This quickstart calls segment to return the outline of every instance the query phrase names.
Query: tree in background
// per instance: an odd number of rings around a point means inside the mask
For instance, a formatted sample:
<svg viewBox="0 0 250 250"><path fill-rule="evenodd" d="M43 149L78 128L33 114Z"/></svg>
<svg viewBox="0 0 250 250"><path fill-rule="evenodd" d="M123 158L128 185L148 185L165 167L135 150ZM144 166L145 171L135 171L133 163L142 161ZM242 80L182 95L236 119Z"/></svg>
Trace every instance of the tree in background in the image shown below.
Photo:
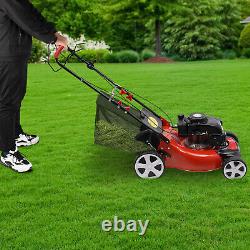
<svg viewBox="0 0 250 250"><path fill-rule="evenodd" d="M48 20L56 24L56 26L61 32L69 34L73 38L79 38L83 34L89 38L93 38L97 37L100 33L100 25L101 19L93 11L95 3L98 1L94 0L90 1L82 0L33 0L32 3L40 10L41 10L43 15L45 15Z"/></svg>
<svg viewBox="0 0 250 250"><path fill-rule="evenodd" d="M244 19L250 16L250 0L238 0L237 3L237 4L240 8L241 14L241 18Z"/></svg>
<svg viewBox="0 0 250 250"><path fill-rule="evenodd" d="M139 51L142 50L145 45L144 42L144 35L146 31L144 26L143 21L140 17L139 11L141 7L140 5L140 1L125 0L121 1L113 0L105 0L95 6L94 12L98 15L102 15L103 19L103 25L106 29L102 29L102 36L105 41L110 45L112 49L118 51L118 50L131 49Z"/></svg>
<svg viewBox="0 0 250 250"><path fill-rule="evenodd" d="M144 2L144 12L145 13L141 14L150 20L154 23L155 45L156 56L161 56L162 44L162 38L161 34L162 28L162 23L165 19L167 15L172 8L177 6L176 3L178 1L168 0L169 1L163 0L147 0L145 1Z"/></svg>
<svg viewBox="0 0 250 250"><path fill-rule="evenodd" d="M194 1L186 1L184 0L181 7L171 12L167 18L167 21L165 25L165 43L164 45L167 52L171 54L176 54L188 60L207 59L213 58L220 49L220 42L223 38L221 32L222 28L221 21L221 17L217 13L217 2L213 0L209 1L205 0Z"/></svg>
<svg viewBox="0 0 250 250"><path fill-rule="evenodd" d="M33 0L34 5L39 8L42 12L50 21L54 22L59 30L70 35L73 38L79 38L83 33L87 39L103 40L109 44L112 50L117 50L132 49L137 51L141 51L146 48L155 48L157 56L160 56L162 44L165 51L172 54L176 54L189 60L204 59L214 58L220 50L237 50L237 41L242 27L239 23L240 19L250 15L250 0L199 0L195 1L183 0L96 0L90 1L86 0Z"/></svg>
<svg viewBox="0 0 250 250"><path fill-rule="evenodd" d="M250 48L250 24L249 24L247 25L246 25L241 33L241 34L240 38L239 43L242 48Z"/></svg>
<svg viewBox="0 0 250 250"><path fill-rule="evenodd" d="M242 55L246 57L246 58L250 58L250 24L249 24L245 26L241 34L239 42L240 47L243 48L242 53Z"/></svg>
<svg viewBox="0 0 250 250"><path fill-rule="evenodd" d="M138 1L130 0L125 0L121 1L117 0L106 0L106 6L99 10L104 11L105 15L105 19L107 23L111 23L111 27L117 31L117 33L112 33L111 37L106 37L108 43L112 43L112 41L119 41L122 36L123 40L118 43L122 46L121 42L123 42L126 47L130 43L130 48L135 49L142 49L146 46L150 46L150 44L147 44L145 39L148 35L148 28L147 24L151 21L154 25L155 43L156 56L161 56L161 24L166 16L169 10L176 1L177 0L136 0Z"/></svg>
<svg viewBox="0 0 250 250"><path fill-rule="evenodd" d="M238 46L238 42L242 26L240 23L241 19L241 16L240 7L236 0L220 0L216 15L221 17L220 21L221 25L221 33L223 37L221 41L221 49L224 50L236 49Z"/></svg>

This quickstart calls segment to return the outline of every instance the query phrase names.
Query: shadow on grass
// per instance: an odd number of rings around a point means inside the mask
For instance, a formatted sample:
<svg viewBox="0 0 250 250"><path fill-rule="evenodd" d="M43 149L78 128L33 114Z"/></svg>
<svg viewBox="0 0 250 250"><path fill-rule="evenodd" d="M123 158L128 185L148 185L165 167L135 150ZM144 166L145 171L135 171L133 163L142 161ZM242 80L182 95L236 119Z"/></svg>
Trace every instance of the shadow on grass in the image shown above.
<svg viewBox="0 0 250 250"><path fill-rule="evenodd" d="M88 161L89 165L92 166L89 172L93 173L96 176L102 176L102 175L106 176L110 176L125 179L123 178L128 178L132 176L134 176L133 169L133 165L134 159L136 155L135 153L125 152L104 147L103 146L91 145L88 149L89 154Z"/></svg>

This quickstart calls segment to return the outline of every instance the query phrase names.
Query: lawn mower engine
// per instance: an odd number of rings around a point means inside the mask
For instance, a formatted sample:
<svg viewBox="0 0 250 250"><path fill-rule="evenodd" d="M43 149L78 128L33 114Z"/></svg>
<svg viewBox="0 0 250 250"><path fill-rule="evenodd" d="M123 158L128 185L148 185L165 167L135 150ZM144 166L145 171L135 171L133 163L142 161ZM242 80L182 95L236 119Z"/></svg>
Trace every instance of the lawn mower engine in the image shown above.
<svg viewBox="0 0 250 250"><path fill-rule="evenodd" d="M222 121L213 117L209 117L204 114L197 113L193 113L188 118L183 115L178 115L178 130L179 136L185 138L185 146L190 148L199 150L200 149L209 149L224 146L226 145L226 134L223 130Z"/></svg>

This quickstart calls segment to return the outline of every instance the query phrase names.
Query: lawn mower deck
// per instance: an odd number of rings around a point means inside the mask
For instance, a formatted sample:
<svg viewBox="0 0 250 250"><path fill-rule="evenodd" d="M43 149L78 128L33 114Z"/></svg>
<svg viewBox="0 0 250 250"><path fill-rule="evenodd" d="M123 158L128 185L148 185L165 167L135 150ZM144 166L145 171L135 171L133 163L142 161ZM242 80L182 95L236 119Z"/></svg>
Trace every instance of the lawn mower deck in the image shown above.
<svg viewBox="0 0 250 250"><path fill-rule="evenodd" d="M98 108L96 118L96 124L102 130L99 135L111 135L118 130L120 130L119 139L131 136L132 126L135 134L131 137L135 141L142 142L150 148L136 156L135 165L135 172L140 178L147 179L152 179L159 178L163 174L165 169L172 168L194 172L207 172L222 169L224 176L228 179L239 179L244 177L247 171L246 163L241 159L238 139L236 135L230 132L224 131L221 120L201 113L194 113L187 117L183 115L178 115L178 122L175 127L170 121L157 114L153 109L148 107L144 102L146 99L141 97L117 84L97 69L92 62L87 61L78 55L76 50L68 49L70 54L64 64L58 59L64 47L58 47L55 53L55 58L58 65L99 94L97 101ZM86 64L88 69L96 72L112 86L112 91L108 92L84 79L71 70L66 66L67 60L72 56L76 57L79 61ZM115 142L111 140L109 145L116 146L122 143L122 140ZM98 141L104 145L110 139L104 137Z"/></svg>

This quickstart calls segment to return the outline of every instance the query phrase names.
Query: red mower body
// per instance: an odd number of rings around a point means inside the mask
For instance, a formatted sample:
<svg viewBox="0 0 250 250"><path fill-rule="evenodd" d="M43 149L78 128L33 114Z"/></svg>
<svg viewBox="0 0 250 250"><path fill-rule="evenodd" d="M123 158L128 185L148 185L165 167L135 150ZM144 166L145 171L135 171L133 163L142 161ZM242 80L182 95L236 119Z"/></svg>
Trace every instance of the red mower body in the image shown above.
<svg viewBox="0 0 250 250"><path fill-rule="evenodd" d="M165 164L165 168L174 168L186 171L197 172L206 172L216 170L222 168L223 159L218 153L218 151L214 149L200 149L200 150L188 148L185 144L185 138L178 136L177 130L174 130L167 121L162 119L163 123L163 130L164 130L163 134L170 142L161 141L158 150L160 152L164 152L164 154L168 156L164 158ZM228 144L227 149L238 151L239 149L238 144L233 138L229 137L227 138Z"/></svg>

